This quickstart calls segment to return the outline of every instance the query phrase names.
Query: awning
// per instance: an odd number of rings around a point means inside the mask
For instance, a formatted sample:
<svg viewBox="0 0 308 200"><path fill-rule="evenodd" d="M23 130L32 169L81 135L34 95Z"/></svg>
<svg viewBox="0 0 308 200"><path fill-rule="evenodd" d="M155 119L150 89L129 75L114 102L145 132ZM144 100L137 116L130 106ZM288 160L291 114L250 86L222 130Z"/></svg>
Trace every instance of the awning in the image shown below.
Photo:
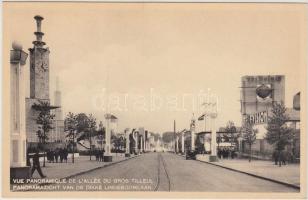
<svg viewBox="0 0 308 200"><path fill-rule="evenodd" d="M41 111L42 110L46 110L44 109L50 110L60 108L60 106L54 106L48 105L50 106L43 105L45 106L35 104L33 105L32 106L33 109Z"/></svg>

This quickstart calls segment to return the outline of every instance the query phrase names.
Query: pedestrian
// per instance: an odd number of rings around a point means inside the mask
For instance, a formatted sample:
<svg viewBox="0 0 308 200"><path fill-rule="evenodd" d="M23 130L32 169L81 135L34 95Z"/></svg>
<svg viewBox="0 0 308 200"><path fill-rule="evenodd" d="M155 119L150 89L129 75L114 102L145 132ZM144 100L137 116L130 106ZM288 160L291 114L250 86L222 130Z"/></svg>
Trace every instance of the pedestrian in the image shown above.
<svg viewBox="0 0 308 200"><path fill-rule="evenodd" d="M68 152L67 148L64 148L63 152L63 156L65 157L63 157L65 162L67 163Z"/></svg>
<svg viewBox="0 0 308 200"><path fill-rule="evenodd" d="M101 151L100 149L100 161L103 162L104 162L104 152L105 152L103 148Z"/></svg>
<svg viewBox="0 0 308 200"><path fill-rule="evenodd" d="M57 147L54 153L54 157L57 164L58 163L59 153L58 149Z"/></svg>
<svg viewBox="0 0 308 200"><path fill-rule="evenodd" d="M39 151L37 148L36 152L33 157L33 165L31 171L31 176L33 176L34 171L37 170L41 178L45 178L46 177L42 172L40 165L39 156Z"/></svg>
<svg viewBox="0 0 308 200"><path fill-rule="evenodd" d="M275 162L275 165L279 164L278 163L278 152L279 151L275 150L274 149L273 154L272 156Z"/></svg>
<svg viewBox="0 0 308 200"><path fill-rule="evenodd" d="M61 147L59 150L60 162L63 163L64 154L63 153L63 149Z"/></svg>
<svg viewBox="0 0 308 200"><path fill-rule="evenodd" d="M219 147L218 152L218 158L221 159L222 157L222 151Z"/></svg>
<svg viewBox="0 0 308 200"><path fill-rule="evenodd" d="M29 149L27 149L26 156L26 164L27 166L31 166L30 160Z"/></svg>
<svg viewBox="0 0 308 200"><path fill-rule="evenodd" d="M289 156L287 151L285 150L284 149L281 153L281 155L282 165L286 165L286 162L289 161Z"/></svg>
<svg viewBox="0 0 308 200"><path fill-rule="evenodd" d="M99 150L99 161L103 162L103 151L101 150Z"/></svg>
<svg viewBox="0 0 308 200"><path fill-rule="evenodd" d="M231 159L234 159L235 155L235 150L233 150L235 149L231 150Z"/></svg>
<svg viewBox="0 0 308 200"><path fill-rule="evenodd" d="M99 150L97 149L95 149L95 153L96 161L99 161Z"/></svg>

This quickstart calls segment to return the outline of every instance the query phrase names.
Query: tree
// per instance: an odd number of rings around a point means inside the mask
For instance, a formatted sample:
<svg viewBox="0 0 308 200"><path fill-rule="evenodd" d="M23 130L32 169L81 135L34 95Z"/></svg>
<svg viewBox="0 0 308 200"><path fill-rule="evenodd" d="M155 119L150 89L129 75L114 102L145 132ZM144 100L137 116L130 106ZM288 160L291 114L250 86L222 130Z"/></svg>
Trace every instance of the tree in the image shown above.
<svg viewBox="0 0 308 200"><path fill-rule="evenodd" d="M224 134L222 137L220 133L217 133L217 138L216 139L218 150L220 146L219 147L220 143L222 143L223 141Z"/></svg>
<svg viewBox="0 0 308 200"><path fill-rule="evenodd" d="M289 118L287 114L286 113L286 109L284 105L285 104L280 104L275 102L273 105L271 112L272 112L272 116L268 117L268 121L267 128L266 126L267 132L265 138L269 144L275 145L275 150L278 151L278 156L279 166L281 166L281 154L283 150L284 150L286 145L290 144L292 140L294 137L294 133L292 129L288 127L287 127L286 123Z"/></svg>
<svg viewBox="0 0 308 200"><path fill-rule="evenodd" d="M90 146L90 159L91 161L92 147L92 138L96 130L96 120L91 113L88 117L88 124L87 122L88 126L87 129Z"/></svg>
<svg viewBox="0 0 308 200"><path fill-rule="evenodd" d="M39 114L36 120L36 122L38 125L39 130L37 130L37 135L39 139L39 145L40 143L43 147L44 155L43 167L45 167L45 147L44 147L47 140L49 139L48 134L51 129L53 129L52 125L54 116L56 115L50 113L50 105L49 101L39 101L39 103L37 105L36 102L33 106L34 109L39 110Z"/></svg>
<svg viewBox="0 0 308 200"><path fill-rule="evenodd" d="M72 114L74 113L69 112L65 120L65 131L67 132L67 136L65 136L70 138L70 143L72 146L72 161L74 164L74 153L75 139L76 135L75 135L77 131L77 124L76 115Z"/></svg>
<svg viewBox="0 0 308 200"><path fill-rule="evenodd" d="M174 139L174 132L164 132L162 136L162 139L164 143L169 143L173 141Z"/></svg>
<svg viewBox="0 0 308 200"><path fill-rule="evenodd" d="M99 126L97 133L97 138L100 140L101 144L101 149L103 149L103 142L105 135L105 127L103 125L102 121L100 121Z"/></svg>
<svg viewBox="0 0 308 200"><path fill-rule="evenodd" d="M237 143L237 138L238 140L239 134L237 132L235 125L233 121L228 121L226 126L225 131L226 132L223 136L225 142Z"/></svg>
<svg viewBox="0 0 308 200"><path fill-rule="evenodd" d="M86 135L87 131L89 127L89 120L88 116L84 113L80 113L76 115L76 120L77 124L76 125L76 129L78 133L84 133L83 136L84 138Z"/></svg>
<svg viewBox="0 0 308 200"><path fill-rule="evenodd" d="M204 139L204 134L203 136L197 135L195 145L197 152L200 153L204 154L205 149L204 146L204 141L203 143Z"/></svg>
<svg viewBox="0 0 308 200"><path fill-rule="evenodd" d="M243 126L241 130L243 134L243 139L249 146L249 162L251 162L252 150L252 143L253 145L256 139L256 134L258 131L257 129L253 129L253 125L251 123L247 122L243 125Z"/></svg>
<svg viewBox="0 0 308 200"><path fill-rule="evenodd" d="M118 137L119 136L112 135L112 142L115 148L116 153L120 151L118 150L122 150L125 145L125 140L122 136Z"/></svg>

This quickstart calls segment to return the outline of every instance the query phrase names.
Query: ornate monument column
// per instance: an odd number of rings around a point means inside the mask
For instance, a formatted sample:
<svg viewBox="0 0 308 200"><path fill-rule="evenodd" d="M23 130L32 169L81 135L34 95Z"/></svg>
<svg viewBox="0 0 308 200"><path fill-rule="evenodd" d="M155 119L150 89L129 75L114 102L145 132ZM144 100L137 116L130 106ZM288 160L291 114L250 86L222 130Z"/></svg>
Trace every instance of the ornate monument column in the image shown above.
<svg viewBox="0 0 308 200"><path fill-rule="evenodd" d="M130 133L129 132L129 128L126 128L124 131L125 136L126 140L126 148L125 157L130 157L130 141L129 137Z"/></svg>
<svg viewBox="0 0 308 200"><path fill-rule="evenodd" d="M110 147L111 149L110 143L111 131L109 125L110 127L110 120L107 116L106 118L106 129L105 142L106 140L105 149L104 158L104 162L111 162L112 160L111 151Z"/></svg>
<svg viewBox="0 0 308 200"><path fill-rule="evenodd" d="M211 120L211 151L210 162L214 162L217 161L217 149L216 132L216 119L218 114L217 111L217 107L218 101L216 96L215 100L212 100L211 102L212 108L211 106L210 115L209 113Z"/></svg>
<svg viewBox="0 0 308 200"><path fill-rule="evenodd" d="M191 139L191 150L194 151L195 149L195 121L194 114L193 114L190 125Z"/></svg>
<svg viewBox="0 0 308 200"><path fill-rule="evenodd" d="M25 79L24 74L25 69L22 66L26 64L26 60L29 55L23 51L21 45L14 41L12 45L13 50L11 50L10 55L10 112L11 117L10 124L10 146L11 150L10 159L10 178L30 178L30 168L27 164L26 157L26 139L25 102Z"/></svg>
<svg viewBox="0 0 308 200"><path fill-rule="evenodd" d="M139 129L140 141L140 152L144 153L142 152L144 152L144 146L145 142L144 144L145 136L145 132L144 127L140 127Z"/></svg>
<svg viewBox="0 0 308 200"><path fill-rule="evenodd" d="M149 144L150 146L149 141L149 131L147 130L145 130L145 150L147 153L150 149L150 147Z"/></svg>
<svg viewBox="0 0 308 200"><path fill-rule="evenodd" d="M139 134L137 130L133 129L132 134L135 144L134 150L136 151L134 152L138 154L139 153L138 148L138 140Z"/></svg>
<svg viewBox="0 0 308 200"><path fill-rule="evenodd" d="M105 116L106 122L106 133L105 142L106 140L105 149L104 158L104 162L112 162L111 147L111 132L115 130L116 123L117 119L114 115L110 114L106 114Z"/></svg>

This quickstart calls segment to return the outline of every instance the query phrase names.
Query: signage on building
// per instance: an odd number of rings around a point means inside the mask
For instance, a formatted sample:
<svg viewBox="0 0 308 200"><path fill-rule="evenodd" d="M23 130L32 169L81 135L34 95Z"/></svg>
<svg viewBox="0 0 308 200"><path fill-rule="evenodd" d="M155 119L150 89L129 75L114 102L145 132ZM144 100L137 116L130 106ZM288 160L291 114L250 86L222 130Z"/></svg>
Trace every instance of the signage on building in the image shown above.
<svg viewBox="0 0 308 200"><path fill-rule="evenodd" d="M247 121L252 124L262 124L267 123L268 117L268 113L267 111L264 111L260 112L252 114L248 114L246 118Z"/></svg>
<svg viewBox="0 0 308 200"><path fill-rule="evenodd" d="M256 92L257 96L262 99L264 99L269 98L272 92L272 89L270 84L264 84L260 85L257 85Z"/></svg>

